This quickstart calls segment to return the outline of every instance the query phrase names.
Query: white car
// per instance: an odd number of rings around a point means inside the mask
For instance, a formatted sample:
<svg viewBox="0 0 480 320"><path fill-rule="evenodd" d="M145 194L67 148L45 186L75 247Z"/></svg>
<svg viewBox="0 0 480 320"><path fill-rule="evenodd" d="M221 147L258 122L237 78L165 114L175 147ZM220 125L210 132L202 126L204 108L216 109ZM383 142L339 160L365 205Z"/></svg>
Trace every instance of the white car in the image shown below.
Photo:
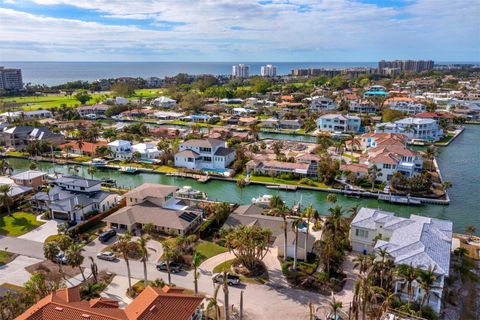
<svg viewBox="0 0 480 320"><path fill-rule="evenodd" d="M106 252L101 252L97 254L97 258L100 259L109 261L113 261L117 259L114 253L110 251L104 251Z"/></svg>

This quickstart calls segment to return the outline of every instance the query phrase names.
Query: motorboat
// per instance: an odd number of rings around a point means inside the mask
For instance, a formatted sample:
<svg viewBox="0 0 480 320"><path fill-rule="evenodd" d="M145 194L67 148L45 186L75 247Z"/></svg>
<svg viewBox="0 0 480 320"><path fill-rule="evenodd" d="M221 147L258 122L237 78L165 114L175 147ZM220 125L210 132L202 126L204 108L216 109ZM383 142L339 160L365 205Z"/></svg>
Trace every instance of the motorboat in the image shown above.
<svg viewBox="0 0 480 320"><path fill-rule="evenodd" d="M180 198L193 199L206 199L207 197L205 193L201 191L194 189L190 186L185 186L180 188L180 189L176 191L176 196Z"/></svg>
<svg viewBox="0 0 480 320"><path fill-rule="evenodd" d="M252 204L265 208L270 206L270 200L274 197L271 195L264 195L257 198L252 198Z"/></svg>

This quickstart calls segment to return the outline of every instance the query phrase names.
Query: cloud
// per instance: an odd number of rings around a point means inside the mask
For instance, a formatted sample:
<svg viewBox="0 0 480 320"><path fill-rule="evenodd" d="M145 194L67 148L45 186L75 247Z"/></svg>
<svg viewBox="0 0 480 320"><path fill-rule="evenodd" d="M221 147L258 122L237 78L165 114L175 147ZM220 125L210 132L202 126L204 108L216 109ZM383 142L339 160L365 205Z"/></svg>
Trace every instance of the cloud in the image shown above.
<svg viewBox="0 0 480 320"><path fill-rule="evenodd" d="M388 0L382 5L351 0L273 0L269 1L243 0L168 0L164 1L142 0L133 1L81 0L32 0L28 6L24 1L9 1L0 11L1 28L0 55L1 60L15 60L8 57L22 48L22 56L29 52L28 60L42 60L46 52L56 51L59 58L67 55L76 60L90 59L93 53L97 60L109 60L113 57L125 60L158 59L183 60L273 60L374 61L381 58L432 58L438 60L478 60L480 53L479 26L480 6L477 0L452 1L448 0L424 0L396 2L394 7ZM66 10L70 7L89 11L101 18L94 21L83 21L79 19L52 17L35 12L35 8L56 8L60 6ZM113 19L107 23L99 19ZM30 44L22 47L21 43Z"/></svg>

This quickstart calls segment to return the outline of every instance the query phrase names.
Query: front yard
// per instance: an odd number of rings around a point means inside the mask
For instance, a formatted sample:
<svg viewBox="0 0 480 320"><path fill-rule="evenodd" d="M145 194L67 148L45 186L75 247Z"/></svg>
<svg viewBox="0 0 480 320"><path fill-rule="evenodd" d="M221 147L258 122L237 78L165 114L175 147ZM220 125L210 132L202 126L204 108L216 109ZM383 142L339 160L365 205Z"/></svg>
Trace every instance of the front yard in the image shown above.
<svg viewBox="0 0 480 320"><path fill-rule="evenodd" d="M202 261L204 261L210 258L219 254L224 253L228 251L227 249L212 242L205 241L198 244L195 249L200 255L202 259Z"/></svg>
<svg viewBox="0 0 480 320"><path fill-rule="evenodd" d="M311 184L304 184L302 183L302 179L283 179L274 177L262 176L250 176L250 181L253 182L259 182L271 184L280 184L300 186L312 186L314 187L327 189L332 187L327 186L325 183L313 181L314 180L309 179L310 183ZM244 178L242 179L246 179L244 175L237 175L233 178L237 180Z"/></svg>
<svg viewBox="0 0 480 320"><path fill-rule="evenodd" d="M44 224L44 222L38 221L37 222L36 215L30 213L24 212L14 212L11 216L4 214L0 216L0 235L16 237L16 236L20 236Z"/></svg>

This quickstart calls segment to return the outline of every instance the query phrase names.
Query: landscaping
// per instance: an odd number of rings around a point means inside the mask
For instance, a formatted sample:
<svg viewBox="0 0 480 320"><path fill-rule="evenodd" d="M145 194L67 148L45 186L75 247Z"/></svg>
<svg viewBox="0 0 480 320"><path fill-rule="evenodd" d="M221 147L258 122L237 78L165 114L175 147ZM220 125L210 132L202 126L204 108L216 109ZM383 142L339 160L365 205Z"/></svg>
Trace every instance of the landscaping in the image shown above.
<svg viewBox="0 0 480 320"><path fill-rule="evenodd" d="M235 261L235 259L230 259L216 266L212 271L214 273L218 273L229 272L229 273L238 275L240 277L240 281L245 283L258 284L265 284L268 280L268 273L266 270L261 276L255 277L247 277L237 273L233 272L232 267L234 267Z"/></svg>
<svg viewBox="0 0 480 320"><path fill-rule="evenodd" d="M0 266L4 265L12 261L17 255L6 251L0 250Z"/></svg>
<svg viewBox="0 0 480 320"><path fill-rule="evenodd" d="M228 251L227 249L212 242L207 241L203 241L198 244L195 248L195 249L200 255L202 261L204 261L210 258L219 254L224 253Z"/></svg>
<svg viewBox="0 0 480 320"><path fill-rule="evenodd" d="M24 212L15 212L10 215L0 215L0 235L10 236L14 237L22 235L44 224L44 222L38 221L37 222L36 215L30 213Z"/></svg>

